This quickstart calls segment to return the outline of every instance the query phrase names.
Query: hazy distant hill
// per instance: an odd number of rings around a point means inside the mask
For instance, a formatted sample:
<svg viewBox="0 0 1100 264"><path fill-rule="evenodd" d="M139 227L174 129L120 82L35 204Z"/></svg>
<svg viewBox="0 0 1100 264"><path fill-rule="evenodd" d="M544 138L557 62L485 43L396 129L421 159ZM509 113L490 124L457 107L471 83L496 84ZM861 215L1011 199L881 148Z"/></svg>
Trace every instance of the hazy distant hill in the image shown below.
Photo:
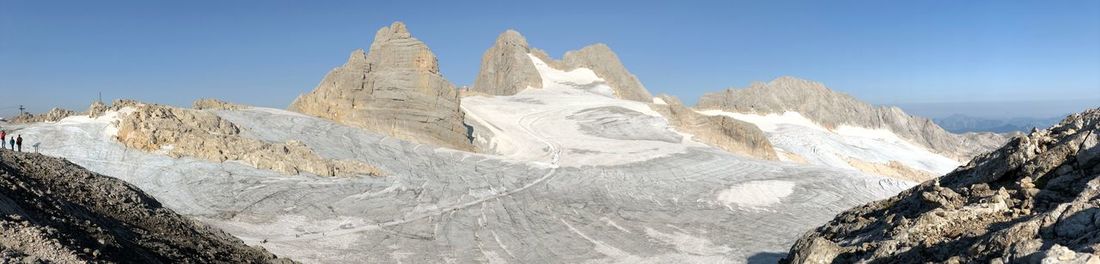
<svg viewBox="0 0 1100 264"><path fill-rule="evenodd" d="M1026 132L1036 127L1043 128L1048 127L1058 122L1061 119L1057 117L1047 118L1029 118L1023 117L1004 119L997 119L976 117L957 114L946 117L933 119L934 122L948 131L956 133L973 132L989 132L1002 133L1019 131Z"/></svg>

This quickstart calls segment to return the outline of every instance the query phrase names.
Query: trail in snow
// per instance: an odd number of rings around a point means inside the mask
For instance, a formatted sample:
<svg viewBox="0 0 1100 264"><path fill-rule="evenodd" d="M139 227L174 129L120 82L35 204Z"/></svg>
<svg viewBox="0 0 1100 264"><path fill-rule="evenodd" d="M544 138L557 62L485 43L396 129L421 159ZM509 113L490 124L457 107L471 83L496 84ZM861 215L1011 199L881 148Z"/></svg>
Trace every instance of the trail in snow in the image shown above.
<svg viewBox="0 0 1100 264"><path fill-rule="evenodd" d="M541 177L523 186L494 195L481 198L465 203L446 207L430 212L422 213L418 216L395 219L383 223L355 226L347 226L341 225L341 228L322 231L315 231L279 237L270 237L262 239L272 242L280 242L310 240L334 236L338 236L373 230L383 227L396 226L424 219L429 217L443 214L450 211L454 211L467 208L484 203L486 201L499 198L523 191L550 179L556 175L558 167L557 163L560 158L561 153L557 145L547 140L543 137L535 130L531 128L533 123L538 122L538 117L526 123L522 121L532 117L536 117L549 112L541 112L528 115L520 119L520 123L523 124L524 132L542 141L549 149L552 156L550 160L551 165L549 171ZM260 240L261 238L248 238L245 240Z"/></svg>
<svg viewBox="0 0 1100 264"><path fill-rule="evenodd" d="M244 136L275 142L299 140L324 158L360 160L388 172L386 177L331 178L308 175L283 175L233 162L218 163L127 149L113 139L112 117L90 119L75 117L58 122L29 125L20 132L52 139L41 148L46 155L61 156L90 169L132 183L177 212L194 217L274 253L308 263L452 263L486 262L537 263L738 263L785 251L799 235L851 206L892 195L912 184L822 166L806 166L742 158L687 140L676 141L665 122L644 103L614 99L607 94L606 83L582 69L563 73L542 67L539 73L551 78L542 89L527 89L514 96L463 98L463 107L469 119L495 134L489 143L500 155L472 154L401 141L328 121L278 109L256 108L212 112L241 127ZM598 131L580 129L602 123L614 124L616 128ZM749 197L728 194L730 190L755 194Z"/></svg>

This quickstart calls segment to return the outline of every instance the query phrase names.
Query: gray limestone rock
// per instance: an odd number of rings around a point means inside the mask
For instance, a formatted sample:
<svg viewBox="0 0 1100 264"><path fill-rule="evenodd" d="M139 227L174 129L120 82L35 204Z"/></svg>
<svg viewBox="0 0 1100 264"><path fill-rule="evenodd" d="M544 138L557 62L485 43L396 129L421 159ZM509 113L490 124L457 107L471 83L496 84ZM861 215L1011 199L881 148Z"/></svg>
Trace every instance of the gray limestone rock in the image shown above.
<svg viewBox="0 0 1100 264"><path fill-rule="evenodd" d="M219 230L197 222L162 206L160 202L132 185L117 179L91 172L64 159L35 154L0 150L0 238L0 263L28 262L33 263L288 263L293 261L278 258L262 248L248 246L239 239Z"/></svg>
<svg viewBox="0 0 1100 264"><path fill-rule="evenodd" d="M728 89L724 91L706 94L700 98L697 108L705 110L710 109L719 109L733 112L767 114L781 114L788 111L794 111L828 128L835 128L841 125L850 125L868 128L882 128L891 130L899 136L933 151L958 160L966 160L980 153L994 149L1008 139L1004 136L990 133L959 135L949 133L928 119L907 114L899 108L888 106L873 106L848 95L830 90L821 83L784 76L767 83L756 82L744 89Z"/></svg>
<svg viewBox="0 0 1100 264"><path fill-rule="evenodd" d="M579 50L566 52L562 60L564 64L572 68L577 68L581 67L588 68L594 71L596 75L606 80L613 89L616 96L622 99L646 102L652 101L652 96L635 75L631 74L621 62L616 54L605 44L599 43L587 46Z"/></svg>
<svg viewBox="0 0 1100 264"><path fill-rule="evenodd" d="M618 98L644 102L649 102L652 96L635 75L631 74L621 62L619 58L607 45L600 43L587 46L579 50L566 52L562 60L554 60L544 51L530 47L523 36L513 30L508 30L500 35L494 45L484 54L480 71L472 91L493 95L513 95L527 87L542 87L541 78L527 54L533 55L555 69L567 71L582 67L590 69L609 84Z"/></svg>
<svg viewBox="0 0 1100 264"><path fill-rule="evenodd" d="M815 263L801 256L835 256L824 262L837 263L916 263L939 262L974 263L1083 263L1100 260L1100 201L1100 158L1095 154L1100 147L1100 108L1069 116L1052 128L1016 138L997 150L983 154L951 173L932 181L925 182L894 197L854 208L840 214L830 222L807 233L790 249L787 263ZM818 246L821 239L836 244L839 249Z"/></svg>
<svg viewBox="0 0 1100 264"><path fill-rule="evenodd" d="M493 95L512 95L529 87L542 87L542 79L527 54L531 52L526 40L519 32L512 30L507 30L499 36L494 44L483 56L479 73L472 89L473 91Z"/></svg>
<svg viewBox="0 0 1100 264"><path fill-rule="evenodd" d="M390 26L379 29L369 51L355 50L344 65L329 72L314 91L300 96L289 106L290 110L335 121L406 140L461 150L472 150L463 114L460 110L458 92L453 85L440 74L437 59L424 43L413 37L401 22L395 22Z"/></svg>
<svg viewBox="0 0 1100 264"><path fill-rule="evenodd" d="M120 117L117 138L124 146L149 152L166 151L168 155L177 158L186 156L219 162L232 161L241 161L254 167L273 170L286 174L310 173L321 176L354 176L361 175L382 176L382 172L373 166L354 160L337 160L320 157L310 148L299 141L277 142L270 142L248 138L241 135L242 131L237 125L224 119L209 111L178 108L166 106L142 104L131 113L124 114Z"/></svg>
<svg viewBox="0 0 1100 264"><path fill-rule="evenodd" d="M736 154L771 160L778 160L776 152L764 133L754 124L738 120L725 116L706 116L698 113L683 105L678 98L664 94L657 96L667 104L650 104L651 109L663 115L675 129L693 135L695 140Z"/></svg>

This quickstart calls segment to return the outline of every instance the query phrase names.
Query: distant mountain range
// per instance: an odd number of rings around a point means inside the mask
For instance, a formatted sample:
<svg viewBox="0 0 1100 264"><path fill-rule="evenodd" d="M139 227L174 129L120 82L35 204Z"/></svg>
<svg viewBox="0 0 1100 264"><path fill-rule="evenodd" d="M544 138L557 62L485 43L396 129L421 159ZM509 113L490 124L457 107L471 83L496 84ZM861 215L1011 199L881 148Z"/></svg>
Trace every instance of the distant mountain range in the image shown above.
<svg viewBox="0 0 1100 264"><path fill-rule="evenodd" d="M934 118L933 121L944 129L954 133L977 132L992 132L997 133L1018 132L1026 132L1034 128L1046 128L1056 123L1061 119L1060 117L1042 118L1033 118L1021 117L1004 119L1000 119L976 117L958 114L954 114L943 118Z"/></svg>

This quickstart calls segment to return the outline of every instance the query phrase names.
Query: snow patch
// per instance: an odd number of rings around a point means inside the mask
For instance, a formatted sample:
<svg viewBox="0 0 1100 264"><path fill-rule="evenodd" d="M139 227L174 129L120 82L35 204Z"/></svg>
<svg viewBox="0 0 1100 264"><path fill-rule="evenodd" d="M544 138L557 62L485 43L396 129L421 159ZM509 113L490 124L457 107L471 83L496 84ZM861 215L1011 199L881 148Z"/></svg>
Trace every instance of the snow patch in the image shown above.
<svg viewBox="0 0 1100 264"><path fill-rule="evenodd" d="M755 124L767 135L770 142L779 151L793 154L805 159L807 163L856 170L846 159L853 159L873 163L885 163L896 161L908 167L929 172L933 174L945 174L960 165L956 160L934 153L924 147L911 143L889 130L878 128L873 129L846 125L841 125L832 130L826 128L796 112L762 115L728 112L721 110L697 111L705 115L718 115L730 117Z"/></svg>
<svg viewBox="0 0 1100 264"><path fill-rule="evenodd" d="M792 182L777 180L762 180L740 183L720 192L716 199L728 206L735 205L746 208L758 209L780 203L782 199L792 194L795 184Z"/></svg>
<svg viewBox="0 0 1100 264"><path fill-rule="evenodd" d="M653 97L653 100L652 100L654 104L663 105L668 105L668 103L661 98L659 97Z"/></svg>
<svg viewBox="0 0 1100 264"><path fill-rule="evenodd" d="M620 122L621 127L637 127L633 131L646 131L651 134L665 134L678 135L663 116L650 108L648 103L625 100L615 98L606 82L589 69L581 68L565 71L554 69L536 57L529 56L542 78L543 89L525 89L512 96L476 97L463 98L462 108L466 115L467 121L488 132L488 138L474 139L494 153L509 159L547 164L556 156L552 152L556 150L568 153L560 158L559 165L572 167L587 166L610 166L644 161L685 152L688 148L706 146L689 140L652 140L652 138L618 137L593 132L592 125L607 125L610 132L621 131L612 129L612 123L599 123L608 120L625 120L626 124ZM582 119L570 118L578 113L592 114ZM616 109L616 111L593 111L600 109ZM582 130L582 122L588 125Z"/></svg>

